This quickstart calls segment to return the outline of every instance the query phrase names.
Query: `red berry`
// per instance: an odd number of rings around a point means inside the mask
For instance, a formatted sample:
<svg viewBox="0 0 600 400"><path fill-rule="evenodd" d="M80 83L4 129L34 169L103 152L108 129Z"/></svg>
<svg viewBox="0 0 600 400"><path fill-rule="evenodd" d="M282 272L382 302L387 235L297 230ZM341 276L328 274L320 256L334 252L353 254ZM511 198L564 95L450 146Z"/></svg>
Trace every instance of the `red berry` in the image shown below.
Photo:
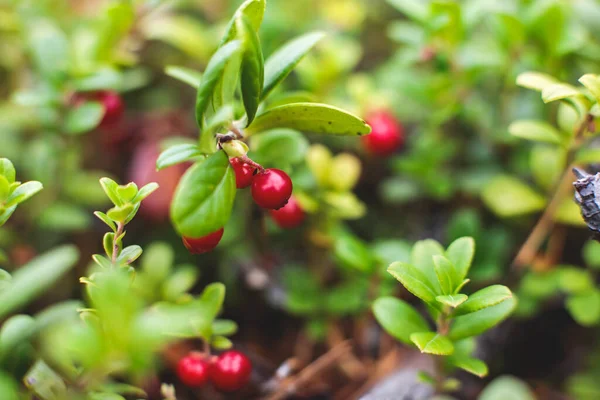
<svg viewBox="0 0 600 400"><path fill-rule="evenodd" d="M241 352L230 350L220 355L211 366L209 371L210 379L216 388L222 391L235 391L246 385L249 381L252 370L252 365L250 360Z"/></svg>
<svg viewBox="0 0 600 400"><path fill-rule="evenodd" d="M267 169L254 176L252 184L252 196L257 205L263 208L270 209L278 209L284 206L288 201L292 193L293 186L290 177L284 171L277 169Z"/></svg>
<svg viewBox="0 0 600 400"><path fill-rule="evenodd" d="M95 93L94 97L96 100L101 102L104 108L105 112L102 120L100 126L106 127L111 125L119 121L123 115L124 109L124 104L121 97L117 92L113 91L103 91Z"/></svg>
<svg viewBox="0 0 600 400"><path fill-rule="evenodd" d="M235 173L236 181L236 187L239 189L245 188L251 185L254 177L255 168L249 164L245 163L236 157L229 160Z"/></svg>
<svg viewBox="0 0 600 400"><path fill-rule="evenodd" d="M305 216L304 212L299 204L296 199L292 196L289 200L287 204L281 208L277 210L270 210L270 214L273 219L279 227L286 229L294 228L300 225L303 221Z"/></svg>
<svg viewBox="0 0 600 400"><path fill-rule="evenodd" d="M179 360L177 367L177 374L181 382L190 387L199 387L205 384L209 377L210 364L200 355L196 354L191 354Z"/></svg>
<svg viewBox="0 0 600 400"><path fill-rule="evenodd" d="M401 125L391 113L384 111L379 111L370 115L367 120L372 129L371 133L362 137L363 143L365 147L370 153L381 156L388 156L394 153L404 142L403 129Z"/></svg>
<svg viewBox="0 0 600 400"><path fill-rule="evenodd" d="M222 228L203 237L196 238L184 237L182 239L185 246L192 254L201 254L212 251L216 247L220 241L223 235L224 229Z"/></svg>

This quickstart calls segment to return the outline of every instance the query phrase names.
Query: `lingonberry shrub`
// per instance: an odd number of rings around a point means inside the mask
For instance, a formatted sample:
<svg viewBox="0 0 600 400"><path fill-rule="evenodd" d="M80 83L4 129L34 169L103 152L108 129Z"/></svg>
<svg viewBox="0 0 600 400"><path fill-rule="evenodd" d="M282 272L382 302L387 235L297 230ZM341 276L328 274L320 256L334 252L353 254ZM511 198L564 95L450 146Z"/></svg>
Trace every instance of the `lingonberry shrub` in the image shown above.
<svg viewBox="0 0 600 400"><path fill-rule="evenodd" d="M362 136L370 132L370 128L362 119L333 106L312 102L287 102L275 105L269 103L268 97L298 63L324 35L319 32L306 34L286 44L264 61L258 33L266 5L265 0L248 0L240 6L228 26L218 49L208 63L200 80L186 68L170 67L169 74L197 88L195 115L200 134L197 144L182 144L165 150L157 160L157 169L202 157L206 158L190 167L180 181L171 206L171 218L178 233L190 243L188 238L202 238L223 228L231 216L237 188L246 186L250 177L245 173L242 180L238 161L229 161L241 157L251 162L253 138L260 142L260 137L268 131L277 128L325 134ZM293 184L287 172L266 165L257 165L257 172L252 178L252 196L259 207L267 209L279 209L287 203L292 193ZM240 102L245 114L235 119L233 111ZM241 98L236 97L236 85L230 84L239 81Z"/></svg>
<svg viewBox="0 0 600 400"><path fill-rule="evenodd" d="M433 240L418 241L412 249L409 262L393 262L387 270L395 278L411 293L420 299L426 306L431 320L435 322L435 328L412 306L406 302L395 297L384 296L376 300L373 305L373 311L377 320L390 335L406 344L416 346L421 352L438 356L444 356L443 365L438 368L434 377L422 372L422 380L434 385L438 391L455 390L457 382L453 378L445 379L445 368L459 368L481 377L487 375L488 369L484 362L472 356L475 345L473 338L496 325L509 316L516 306L516 301L511 292L506 286L494 285L479 290L469 295L463 293L466 285L469 281L467 277L475 250L475 244L472 238L466 237L455 240L446 250L437 242Z"/></svg>

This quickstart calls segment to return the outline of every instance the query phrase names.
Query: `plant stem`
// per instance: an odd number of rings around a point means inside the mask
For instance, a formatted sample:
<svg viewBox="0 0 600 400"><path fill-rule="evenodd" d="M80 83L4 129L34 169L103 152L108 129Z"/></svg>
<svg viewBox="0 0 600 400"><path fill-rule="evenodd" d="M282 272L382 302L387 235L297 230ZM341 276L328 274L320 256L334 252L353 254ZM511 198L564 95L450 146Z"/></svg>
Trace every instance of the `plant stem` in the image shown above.
<svg viewBox="0 0 600 400"><path fill-rule="evenodd" d="M563 173L550 202L543 213L526 240L521 247L512 263L513 267L520 267L531 264L535 258L545 238L547 238L554 226L554 216L558 208L565 198L565 195L570 192L572 180L572 174L573 160L575 152L581 146L583 137L593 121L593 117L589 113L576 128L574 132L573 144L569 151L567 162L568 167Z"/></svg>
<svg viewBox="0 0 600 400"><path fill-rule="evenodd" d="M111 260L113 265L115 265L117 260L118 254L119 253L118 238L122 235L124 227L124 225L122 222L118 222L117 225L117 230L116 230L114 239L113 243L112 256Z"/></svg>

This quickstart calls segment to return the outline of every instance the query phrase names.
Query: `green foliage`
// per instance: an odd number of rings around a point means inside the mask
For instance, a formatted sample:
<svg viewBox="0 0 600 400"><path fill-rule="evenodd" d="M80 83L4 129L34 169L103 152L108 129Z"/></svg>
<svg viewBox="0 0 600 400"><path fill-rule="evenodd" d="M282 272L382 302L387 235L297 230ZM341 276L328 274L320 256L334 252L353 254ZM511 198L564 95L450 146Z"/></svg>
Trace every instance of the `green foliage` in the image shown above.
<svg viewBox="0 0 600 400"><path fill-rule="evenodd" d="M425 303L428 307L431 317L436 323L436 331L431 331L428 324L412 306L400 300L390 297L383 297L376 300L373 305L373 311L377 320L389 334L408 344L414 344L421 352L437 355L447 356L450 364L479 376L487 375L487 368L483 362L471 357L472 348L465 350L461 343L490 329L508 317L516 306L516 301L509 289L501 285L494 285L480 290L470 295L460 293L467 282L466 278L474 256L475 243L472 238L464 237L454 240L446 250L434 240L419 241L413 247L410 262L393 262L387 271L398 280L406 289Z"/></svg>
<svg viewBox="0 0 600 400"><path fill-rule="evenodd" d="M11 161L5 158L0 158L0 226L4 225L8 219L16 209L19 204L27 200L41 190L43 187L41 183L36 181L31 181L23 183L16 181L16 171Z"/></svg>

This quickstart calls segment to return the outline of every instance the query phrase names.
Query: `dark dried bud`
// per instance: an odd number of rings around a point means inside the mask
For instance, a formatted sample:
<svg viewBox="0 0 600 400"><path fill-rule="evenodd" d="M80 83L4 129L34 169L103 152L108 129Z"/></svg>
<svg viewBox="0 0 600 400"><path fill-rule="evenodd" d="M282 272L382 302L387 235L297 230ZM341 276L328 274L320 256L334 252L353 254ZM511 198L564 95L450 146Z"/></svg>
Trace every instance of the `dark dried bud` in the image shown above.
<svg viewBox="0 0 600 400"><path fill-rule="evenodd" d="M589 174L582 170L574 168L573 171L578 180L573 183L575 190L575 200L578 204L583 218L590 230L594 232L596 237L600 236L600 173L593 175Z"/></svg>

